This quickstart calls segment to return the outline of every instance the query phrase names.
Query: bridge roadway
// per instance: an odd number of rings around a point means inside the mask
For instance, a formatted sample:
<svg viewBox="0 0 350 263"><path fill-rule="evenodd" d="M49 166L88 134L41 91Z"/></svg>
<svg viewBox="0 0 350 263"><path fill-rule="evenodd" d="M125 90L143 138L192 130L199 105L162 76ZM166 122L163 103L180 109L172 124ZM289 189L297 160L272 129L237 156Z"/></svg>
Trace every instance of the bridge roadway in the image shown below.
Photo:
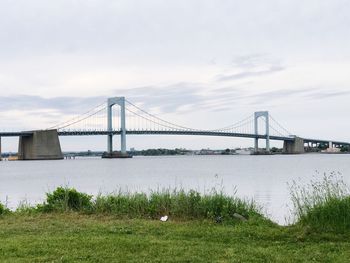
<svg viewBox="0 0 350 263"><path fill-rule="evenodd" d="M13 137L26 136L30 136L34 133L30 131L26 132L28 131L20 132L1 132L0 130L0 137Z"/></svg>
<svg viewBox="0 0 350 263"><path fill-rule="evenodd" d="M245 134L241 133L230 133L210 131L195 131L197 130L189 131L172 131L160 130L156 131L146 130L127 130L126 133L128 135L185 135L208 136L217 136L230 137L253 138L266 139L266 135ZM83 132L77 131L68 131L60 132L57 133L61 136L89 135L106 135L111 134L107 131L81 131ZM286 137L270 136L270 140L285 140L294 141L294 138L290 137ZM120 135L122 131L113 131L113 135Z"/></svg>
<svg viewBox="0 0 350 263"><path fill-rule="evenodd" d="M126 133L128 135L185 135L208 136L235 137L244 138L252 138L265 139L268 137L265 135L261 135L238 133L231 133L215 131L202 131L198 130L180 131L172 131L160 130L156 131L146 130L127 130ZM104 135L108 135L111 133L109 131L99 131L87 130L85 131L58 131L58 136L85 136ZM318 143L327 144L331 142L336 145L350 146L350 142L345 142L328 140L312 139L303 138L304 143ZM0 137L11 137L26 136L30 136L34 133L30 131L26 131L22 132L0 132ZM289 141L294 141L296 137L270 136L270 140ZM116 130L112 132L113 135L120 135L121 131Z"/></svg>

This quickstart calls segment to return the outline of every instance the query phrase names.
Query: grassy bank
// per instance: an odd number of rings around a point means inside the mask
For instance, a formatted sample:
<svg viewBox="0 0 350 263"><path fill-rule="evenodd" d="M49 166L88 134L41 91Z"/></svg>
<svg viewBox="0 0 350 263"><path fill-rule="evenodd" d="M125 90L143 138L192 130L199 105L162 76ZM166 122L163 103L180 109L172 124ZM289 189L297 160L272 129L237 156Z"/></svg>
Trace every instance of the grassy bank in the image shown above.
<svg viewBox="0 0 350 263"><path fill-rule="evenodd" d="M92 214L113 215L120 218L137 219L158 219L162 216L166 215L175 220L202 220L206 219L218 222L232 222L246 220L268 220L261 214L260 209L253 201L241 199L233 196L227 196L222 192L214 189L209 193L202 195L196 191L172 190L166 189L152 192L149 194L141 193L121 192L121 191L103 196L99 195L95 198L85 193L79 192L73 188L59 187L51 193L47 193L46 201L35 206L21 205L14 213L20 214L41 213L46 213L78 212L88 214Z"/></svg>
<svg viewBox="0 0 350 263"><path fill-rule="evenodd" d="M47 195L45 202L34 206L21 205L16 211L10 211L0 204L0 262L180 262L347 262L350 257L350 241L348 237L350 233L350 200L348 187L333 174L325 177L320 181L312 181L308 184L302 185L294 183L290 185L292 199L294 206L295 223L290 226L278 226L263 215L260 208L252 201L226 195L214 189L209 193L203 195L195 191L171 190L156 191L149 194L120 192L94 197L71 188L60 187ZM169 222L160 222L159 217L169 215Z"/></svg>
<svg viewBox="0 0 350 263"><path fill-rule="evenodd" d="M297 224L311 229L318 232L326 232L343 233L350 232L350 192L349 188L342 179L335 177L337 176L333 173L327 177L325 174L322 180L313 180L309 183L305 185L300 185L294 182L291 186L291 198L294 205L294 210L293 210Z"/></svg>
<svg viewBox="0 0 350 263"><path fill-rule="evenodd" d="M0 262L7 262L346 262L350 257L350 243L347 235L314 234L297 227L282 227L270 224L249 222L234 224L219 224L208 221L201 221L195 220L183 222L171 221L165 223L154 220L137 219L127 220L105 215L84 215L77 213L56 213L25 215L14 214L5 216L0 220Z"/></svg>

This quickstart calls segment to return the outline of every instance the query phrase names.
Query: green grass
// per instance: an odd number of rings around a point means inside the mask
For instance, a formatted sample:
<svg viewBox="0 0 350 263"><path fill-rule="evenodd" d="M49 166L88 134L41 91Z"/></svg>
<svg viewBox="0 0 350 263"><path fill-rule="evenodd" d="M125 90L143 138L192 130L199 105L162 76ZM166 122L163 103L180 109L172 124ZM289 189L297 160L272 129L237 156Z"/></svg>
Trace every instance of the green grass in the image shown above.
<svg viewBox="0 0 350 263"><path fill-rule="evenodd" d="M324 175L323 180L314 180L305 185L299 185L294 182L291 186L291 195L294 206L294 213L297 223L311 228L315 231L324 232L338 232L342 233L350 231L350 192L347 185L333 173L329 175Z"/></svg>
<svg viewBox="0 0 350 263"><path fill-rule="evenodd" d="M94 197L67 187L60 187L51 193L47 193L46 201L34 207L23 204L13 213L0 204L0 262L349 262L350 254L350 199L348 187L333 174L320 181L312 181L306 185L294 183L290 186L296 222L290 226L279 226L263 216L260 209L254 202L224 195L222 192L214 190L203 195L195 191L173 190L161 190L150 194L117 192L109 195ZM159 217L167 214L171 219L167 222L160 222ZM235 214L243 215L247 221L238 220Z"/></svg>
<svg viewBox="0 0 350 263"><path fill-rule="evenodd" d="M230 224L217 224L210 221L201 221L195 220L183 222L171 221L164 223L157 220L133 219L134 220L119 219L114 216L100 215L84 215L74 212L56 213L25 215L11 214L0 217L0 262L347 262L350 257L350 242L347 235L314 234L297 227L281 227L273 224L249 222Z"/></svg>
<svg viewBox="0 0 350 263"><path fill-rule="evenodd" d="M51 193L47 193L47 197L45 202L34 207L22 205L17 209L16 213L34 213L65 212L74 211L92 214L101 214L114 215L123 218L134 218L157 219L162 216L167 215L174 219L185 220L197 219L195 220L209 219L215 221L237 221L237 213L247 219L257 219L269 221L261 213L259 207L252 201L242 199L235 197L225 195L222 191L218 191L214 189L209 193L202 195L196 191L172 190L166 189L152 192L148 195L144 193L117 192L103 196L99 194L96 198L68 187L59 187Z"/></svg>
<svg viewBox="0 0 350 263"><path fill-rule="evenodd" d="M260 212L260 210L254 202L224 195L223 193L213 190L211 193L204 195L192 190L187 192L183 190L164 190L153 192L149 195L142 193L127 193L119 192L115 194L104 196L98 196L93 203L93 212L98 213L108 213L130 218L149 218L154 219L164 215L169 215L170 217L184 220L193 219L233 220L235 219L234 214L237 213L247 218L257 217L263 219L263 215Z"/></svg>
<svg viewBox="0 0 350 263"><path fill-rule="evenodd" d="M4 205L0 203L0 215L4 214L5 212L5 206Z"/></svg>

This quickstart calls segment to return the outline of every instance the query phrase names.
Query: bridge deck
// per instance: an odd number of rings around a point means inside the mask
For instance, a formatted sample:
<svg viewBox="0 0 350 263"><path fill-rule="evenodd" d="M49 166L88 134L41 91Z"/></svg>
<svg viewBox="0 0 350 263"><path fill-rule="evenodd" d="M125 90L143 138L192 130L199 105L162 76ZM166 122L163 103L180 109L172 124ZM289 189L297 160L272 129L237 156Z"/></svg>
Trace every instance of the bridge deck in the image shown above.
<svg viewBox="0 0 350 263"><path fill-rule="evenodd" d="M0 132L0 137L13 137L26 136L30 136L34 133L32 132Z"/></svg>
<svg viewBox="0 0 350 263"><path fill-rule="evenodd" d="M253 138L266 139L266 135L261 135L238 133L230 133L210 131L195 131L197 130L189 131L171 131L161 130L157 131L145 130L130 130L125 132L128 135L182 135L209 136L230 137L249 138ZM108 131L92 131L85 130L87 131L58 131L58 136L86 136L103 135L107 135L111 133ZM334 144L350 146L350 142L345 142L328 140L310 139L304 139L304 143L329 143L330 141ZM23 132L0 132L0 137L8 137L29 136L34 133L30 131L25 131ZM289 141L294 141L294 137L270 136L270 140ZM119 135L122 133L119 131L113 131L112 134L115 135Z"/></svg>
<svg viewBox="0 0 350 263"><path fill-rule="evenodd" d="M164 131L160 130L158 131L142 130L138 131L133 129L132 131L126 131L126 135L185 135L208 136L215 136L230 137L253 138L266 139L266 135L245 134L241 133L226 133L222 132L200 131ZM94 135L107 135L111 133L107 131L62 131L57 133L61 136L73 136ZM270 136L270 140L285 140L292 141L295 139L292 137L288 137ZM120 135L122 133L119 131L113 131L112 134L116 135Z"/></svg>

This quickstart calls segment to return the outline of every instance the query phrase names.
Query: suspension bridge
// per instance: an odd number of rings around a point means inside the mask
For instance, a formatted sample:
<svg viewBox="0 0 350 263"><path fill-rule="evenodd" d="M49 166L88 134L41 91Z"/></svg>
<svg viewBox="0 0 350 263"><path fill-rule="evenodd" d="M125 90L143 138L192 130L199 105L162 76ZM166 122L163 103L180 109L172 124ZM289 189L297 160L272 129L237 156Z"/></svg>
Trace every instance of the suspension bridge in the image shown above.
<svg viewBox="0 0 350 263"><path fill-rule="evenodd" d="M19 137L19 144L18 157L20 160L41 159L62 159L63 157L59 140L59 136L86 136L103 135L107 136L107 149L105 157L129 157L127 153L126 140L127 136L132 135L180 135L203 136L216 136L249 138L254 139L254 148L256 153L260 152L259 144L259 140L266 140L264 151L266 153L270 153L270 140L283 141L284 143L283 152L289 154L297 154L304 153L305 146L314 147L321 144L331 148L349 147L350 143L346 142L303 138L293 135L285 128L267 111L256 112L237 122L227 126L215 129L197 129L176 124L159 117L146 111L139 106L122 97L113 97L78 116L57 124L46 129L33 131L0 132L0 154L1 152L1 137L6 137L15 136ZM120 136L120 151L113 151L113 136Z"/></svg>

